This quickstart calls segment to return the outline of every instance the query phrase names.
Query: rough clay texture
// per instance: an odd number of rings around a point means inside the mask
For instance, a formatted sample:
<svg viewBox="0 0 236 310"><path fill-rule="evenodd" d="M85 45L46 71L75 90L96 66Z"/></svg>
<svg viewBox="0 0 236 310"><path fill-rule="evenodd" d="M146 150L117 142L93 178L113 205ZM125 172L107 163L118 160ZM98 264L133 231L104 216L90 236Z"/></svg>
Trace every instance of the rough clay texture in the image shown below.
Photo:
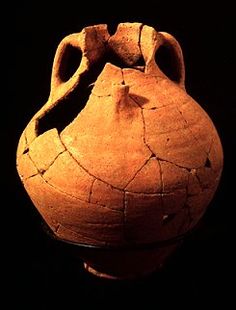
<svg viewBox="0 0 236 310"><path fill-rule="evenodd" d="M59 45L54 61L50 96L48 101L29 123L21 136L17 153L17 168L22 181L34 204L50 227L59 238L70 241L101 246L116 246L146 244L169 239L185 233L195 226L204 213L216 190L221 174L223 162L222 147L217 133L212 122L204 111L184 90L184 67L181 49L177 41L169 34L157 32L152 28L138 23L124 23L119 25L115 34L110 37L106 24L84 28L80 33L67 36ZM60 132L55 127L40 134L38 128L40 121L72 93L93 67L108 52L112 52L125 64L122 68L108 61L96 77L86 104L80 113ZM158 67L155 62L155 53L161 45L169 46L178 63L176 69L179 74L178 81L171 81ZM82 51L81 63L73 75L66 81L61 80L59 69L65 48L69 45ZM141 57L144 61L144 66L136 65ZM78 92L78 105L81 99Z"/></svg>

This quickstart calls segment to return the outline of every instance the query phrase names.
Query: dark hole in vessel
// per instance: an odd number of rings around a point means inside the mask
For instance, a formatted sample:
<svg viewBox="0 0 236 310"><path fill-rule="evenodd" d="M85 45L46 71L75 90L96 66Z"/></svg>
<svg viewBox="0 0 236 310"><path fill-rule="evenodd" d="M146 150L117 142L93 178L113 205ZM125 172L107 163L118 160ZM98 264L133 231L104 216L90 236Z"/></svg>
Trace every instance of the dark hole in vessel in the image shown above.
<svg viewBox="0 0 236 310"><path fill-rule="evenodd" d="M27 154L29 152L29 148L27 147L23 152L23 154Z"/></svg>
<svg viewBox="0 0 236 310"><path fill-rule="evenodd" d="M207 168L211 168L211 163L208 157L207 158L204 166Z"/></svg>
<svg viewBox="0 0 236 310"><path fill-rule="evenodd" d="M155 55L155 59L156 63L162 72L171 80L175 82L179 82L180 78L179 73L179 64L177 59L171 47L164 46L160 46L157 51Z"/></svg>
<svg viewBox="0 0 236 310"><path fill-rule="evenodd" d="M170 213L172 214L164 215L163 218L163 223L164 225L169 223L170 222L175 218L176 214L174 213Z"/></svg>
<svg viewBox="0 0 236 310"><path fill-rule="evenodd" d="M104 55L85 72L80 76L80 80L78 86L66 97L62 99L50 110L41 118L38 121L37 134L40 135L49 130L53 128L57 129L59 133L71 123L85 106L88 100L92 90L93 86L104 67L106 63L110 63L120 68L135 68L136 64L133 66L129 66L112 51L108 50ZM70 75L61 71L60 76L64 78ZM67 70L66 64L63 65L60 70ZM71 66L70 73L78 69Z"/></svg>

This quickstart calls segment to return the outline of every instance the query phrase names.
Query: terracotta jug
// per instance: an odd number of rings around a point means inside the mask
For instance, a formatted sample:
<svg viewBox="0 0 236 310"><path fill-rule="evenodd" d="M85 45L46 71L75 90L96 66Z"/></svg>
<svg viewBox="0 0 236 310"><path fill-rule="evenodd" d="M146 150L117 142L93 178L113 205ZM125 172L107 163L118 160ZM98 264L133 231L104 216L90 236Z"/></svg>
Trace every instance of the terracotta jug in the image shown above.
<svg viewBox="0 0 236 310"><path fill-rule="evenodd" d="M51 90L49 99L39 112L32 118L21 136L17 152L17 167L21 180L33 203L57 238L78 245L81 257L85 262L85 267L96 275L113 278L129 278L152 272L160 267L178 245L180 239L198 223L215 193L221 175L223 160L221 143L214 125L204 110L186 93L184 85L185 76L183 56L180 46L174 37L167 33L156 31L151 27L138 23L121 23L114 35L109 35L106 25L98 25L84 28L81 32L65 37L59 45L55 56L52 73ZM161 70L155 62L160 46L166 46L175 62L175 80L170 80Z"/></svg>

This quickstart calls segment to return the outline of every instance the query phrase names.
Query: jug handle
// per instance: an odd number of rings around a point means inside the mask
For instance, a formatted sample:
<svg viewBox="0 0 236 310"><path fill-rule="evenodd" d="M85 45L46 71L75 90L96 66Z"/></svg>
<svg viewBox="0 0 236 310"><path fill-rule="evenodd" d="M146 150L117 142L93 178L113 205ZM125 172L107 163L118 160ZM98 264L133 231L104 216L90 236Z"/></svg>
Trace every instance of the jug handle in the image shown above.
<svg viewBox="0 0 236 310"><path fill-rule="evenodd" d="M84 51L81 45L80 38L80 33L75 33L70 35L69 35L63 39L60 43L58 47L55 55L54 60L52 71L51 82L51 92L50 96L53 96L55 101L59 97L65 96L72 90L75 88L79 81L80 77L88 68L88 59L85 57L81 57L81 61L78 67L73 74L68 80L63 80L61 77L60 71L62 63L62 60L65 55L67 48L70 46L81 51L83 56Z"/></svg>
<svg viewBox="0 0 236 310"><path fill-rule="evenodd" d="M177 74L178 78L174 82L180 86L181 88L185 89L185 68L183 55L181 47L177 40L170 34L166 32L158 32L161 38L161 41L156 51L158 50L160 46L166 46L170 51L170 52L176 61L176 62L177 68L176 66Z"/></svg>

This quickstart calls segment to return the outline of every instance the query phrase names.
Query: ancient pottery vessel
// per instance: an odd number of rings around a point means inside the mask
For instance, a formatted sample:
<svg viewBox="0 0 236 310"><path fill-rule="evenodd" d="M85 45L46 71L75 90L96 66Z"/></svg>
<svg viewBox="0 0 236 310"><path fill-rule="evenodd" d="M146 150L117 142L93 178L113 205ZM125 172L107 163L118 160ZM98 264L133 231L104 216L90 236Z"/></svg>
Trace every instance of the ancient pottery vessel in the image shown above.
<svg viewBox="0 0 236 310"><path fill-rule="evenodd" d="M114 35L109 35L106 24L87 27L80 32L64 37L57 50L53 66L51 88L49 99L39 112L32 118L21 136L17 152L17 169L24 186L36 208L57 238L78 245L81 249L81 257L85 262L85 267L96 275L112 278L126 278L138 276L151 272L159 268L179 243L179 239L196 225L204 213L216 190L222 170L223 158L220 140L212 122L204 110L186 93L184 85L185 74L183 57L180 46L174 37L169 34L156 31L151 27L138 23L121 23ZM161 46L166 46L175 62L175 77L172 81L162 72L155 61Z"/></svg>

